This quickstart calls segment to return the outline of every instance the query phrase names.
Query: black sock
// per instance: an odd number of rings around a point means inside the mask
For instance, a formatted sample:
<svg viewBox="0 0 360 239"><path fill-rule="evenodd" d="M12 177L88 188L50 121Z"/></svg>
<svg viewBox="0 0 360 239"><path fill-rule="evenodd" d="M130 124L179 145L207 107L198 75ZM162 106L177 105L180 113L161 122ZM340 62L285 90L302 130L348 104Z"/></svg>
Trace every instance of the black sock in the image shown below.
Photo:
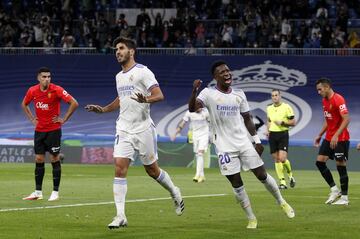
<svg viewBox="0 0 360 239"><path fill-rule="evenodd" d="M336 186L332 175L325 162L316 161L316 165L318 168L323 177L330 187Z"/></svg>
<svg viewBox="0 0 360 239"><path fill-rule="evenodd" d="M44 163L36 163L35 171L35 175L36 189L37 190L41 191L42 189L43 178L44 176L45 170Z"/></svg>
<svg viewBox="0 0 360 239"><path fill-rule="evenodd" d="M61 166L60 161L55 161L57 162L52 163L53 171L52 169L53 177L53 191L58 191L59 189L60 182L61 176Z"/></svg>
<svg viewBox="0 0 360 239"><path fill-rule="evenodd" d="M348 183L349 179L347 174L347 170L346 166L337 166L337 169L339 173L340 178L341 190L342 195L347 195L348 193Z"/></svg>

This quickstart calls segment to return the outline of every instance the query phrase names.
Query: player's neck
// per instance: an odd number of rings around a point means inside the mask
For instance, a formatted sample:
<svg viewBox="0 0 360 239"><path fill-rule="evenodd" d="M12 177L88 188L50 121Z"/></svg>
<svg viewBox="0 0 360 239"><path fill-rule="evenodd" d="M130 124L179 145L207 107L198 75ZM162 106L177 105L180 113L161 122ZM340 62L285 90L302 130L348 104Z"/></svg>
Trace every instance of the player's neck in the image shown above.
<svg viewBox="0 0 360 239"><path fill-rule="evenodd" d="M129 70L135 65L136 65L136 62L133 60L129 60L129 61L122 65L121 65L123 72L127 72Z"/></svg>
<svg viewBox="0 0 360 239"><path fill-rule="evenodd" d="M40 90L43 92L47 91L49 89L49 85L45 86L42 86L40 83L39 87L40 85Z"/></svg>
<svg viewBox="0 0 360 239"><path fill-rule="evenodd" d="M221 92L226 93L232 92L231 91L231 86L224 86L217 84L216 88Z"/></svg>
<svg viewBox="0 0 360 239"><path fill-rule="evenodd" d="M275 105L273 106L277 107L281 105L282 103L283 102L278 102L273 104Z"/></svg>
<svg viewBox="0 0 360 239"><path fill-rule="evenodd" d="M331 90L326 98L328 100L332 98L335 93L333 90Z"/></svg>

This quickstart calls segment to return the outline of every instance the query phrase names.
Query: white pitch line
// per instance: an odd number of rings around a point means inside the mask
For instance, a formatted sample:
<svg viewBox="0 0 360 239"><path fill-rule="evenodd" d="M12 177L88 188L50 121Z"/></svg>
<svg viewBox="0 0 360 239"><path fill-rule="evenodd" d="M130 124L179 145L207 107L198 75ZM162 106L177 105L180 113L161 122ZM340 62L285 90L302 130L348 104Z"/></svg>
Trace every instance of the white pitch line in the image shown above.
<svg viewBox="0 0 360 239"><path fill-rule="evenodd" d="M112 202L107 202L87 203L72 204L64 205L43 206L38 207L20 208L16 208L0 209L0 212L21 211L32 210L49 209L58 208L75 207L90 206L103 205L114 204L113 200ZM151 201L156 201L173 199L170 197L166 197L162 198L157 198L143 199L139 199L127 200L126 203L142 202ZM193 198L212 197L216 197L225 196L228 194L209 194L207 195L197 195L183 196L183 198Z"/></svg>

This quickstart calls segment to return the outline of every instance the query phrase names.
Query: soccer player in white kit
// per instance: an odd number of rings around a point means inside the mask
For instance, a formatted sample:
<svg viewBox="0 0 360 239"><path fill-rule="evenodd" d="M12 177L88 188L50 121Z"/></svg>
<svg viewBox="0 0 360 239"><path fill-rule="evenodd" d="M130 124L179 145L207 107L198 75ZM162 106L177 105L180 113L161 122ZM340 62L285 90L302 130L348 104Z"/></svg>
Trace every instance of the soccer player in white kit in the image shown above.
<svg viewBox="0 0 360 239"><path fill-rule="evenodd" d="M193 150L196 155L196 173L193 179L194 182L200 183L205 181L204 170L204 161L203 154L207 151L208 147L209 139L209 114L206 108L200 108L195 112L191 112L187 111L182 119L178 125L175 133L171 138L172 141L174 141L176 137L181 131L185 124L190 121L193 134Z"/></svg>
<svg viewBox="0 0 360 239"><path fill-rule="evenodd" d="M240 173L241 169L245 170L251 170L258 179L263 183L265 187L274 197L283 210L289 218L293 218L295 215L294 211L282 196L273 177L266 172L263 161L260 156L264 149L262 145L259 137L256 133L255 127L251 117L250 110L245 94L242 90L236 90L231 87L232 79L232 75L229 68L225 62L221 61L217 61L212 65L211 72L213 77L217 82L216 87L203 89L197 97L201 84L201 80L194 80L192 94L189 103L189 112L195 112L198 108L206 107L209 112L214 144L215 143L219 166L222 175L226 176L232 186L236 198L247 215L248 221L247 228L252 229L257 227L257 220L252 210L249 198L245 190ZM253 137L255 144L255 149L248 137L247 132Z"/></svg>
<svg viewBox="0 0 360 239"><path fill-rule="evenodd" d="M122 69L116 76L116 84L118 95L114 101L106 106L102 107L98 105L87 105L85 108L89 111L97 113L105 113L120 110L118 118L116 122L116 136L114 144L115 177L113 183L113 191L117 214L108 226L111 229L127 226L128 223L125 214L125 199L127 191L127 180L126 178L130 162L134 160L134 154L136 151L148 175L154 179L169 192L175 203L175 211L177 215L182 215L184 208L184 203L179 188L175 186L167 172L159 167L157 161L158 157L157 150L157 136L154 124L150 116L150 104L165 99L154 75L146 66L136 63L134 58L136 47L135 43L131 39L119 37L115 39L113 44L116 49L116 57L122 68Z"/></svg>

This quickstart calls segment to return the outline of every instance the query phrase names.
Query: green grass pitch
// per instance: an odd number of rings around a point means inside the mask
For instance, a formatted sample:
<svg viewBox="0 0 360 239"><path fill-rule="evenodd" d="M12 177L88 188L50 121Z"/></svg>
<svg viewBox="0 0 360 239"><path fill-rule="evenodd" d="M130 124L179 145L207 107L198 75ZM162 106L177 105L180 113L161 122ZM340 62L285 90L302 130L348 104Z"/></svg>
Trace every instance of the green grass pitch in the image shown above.
<svg viewBox="0 0 360 239"><path fill-rule="evenodd" d="M294 171L297 182L296 188L282 191L284 196L296 211L295 219L288 219L260 182L249 172L243 173L243 179L258 221L258 229L252 230L246 229L247 221L244 213L235 200L230 185L217 169L206 169L206 182L198 184L192 182L194 168L166 168L176 185L180 187L185 198L185 213L181 216L176 216L172 201L166 191L147 175L142 167L131 167L128 176L128 189L126 209L129 227L110 231L107 227L115 213L115 207L113 203L112 184L114 170L112 165L78 165L64 164L60 192L61 200L54 202L47 201L52 189L51 166L47 163L43 187L44 201L23 201L22 197L26 196L34 190L34 164L4 164L0 165L0 239L27 238L45 239L68 238L90 239L95 238L207 238L309 238L348 238L359 238L360 186L360 172L350 172L349 206L324 205L329 190L318 171ZM334 179L338 182L338 173L333 171ZM274 171L268 171L274 176Z"/></svg>

